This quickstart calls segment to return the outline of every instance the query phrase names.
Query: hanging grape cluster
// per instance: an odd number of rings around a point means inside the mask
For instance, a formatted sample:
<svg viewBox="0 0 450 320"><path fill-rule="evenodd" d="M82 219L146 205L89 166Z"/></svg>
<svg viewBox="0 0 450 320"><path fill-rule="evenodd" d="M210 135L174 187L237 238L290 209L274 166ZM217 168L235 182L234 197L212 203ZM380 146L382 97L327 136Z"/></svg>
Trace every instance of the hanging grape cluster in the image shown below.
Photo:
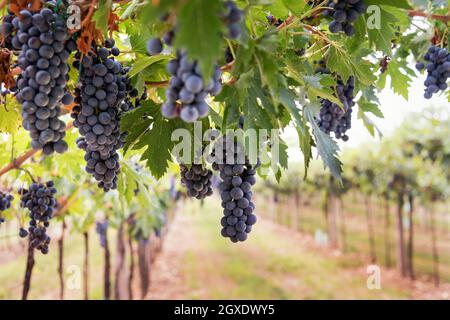
<svg viewBox="0 0 450 320"><path fill-rule="evenodd" d="M344 32L348 36L353 36L355 33L355 29L353 25L358 19L366 10L367 7L363 0L329 0L327 7L331 8L324 11L324 16L328 16L334 20L329 24L329 28L330 32L335 33Z"/></svg>
<svg viewBox="0 0 450 320"><path fill-rule="evenodd" d="M230 137L224 136L216 142L211 154L213 161L213 169L220 172L221 182L219 186L224 216L221 219L222 230L221 231L222 236L229 238L233 242L245 241L257 219L254 214L255 206L252 200L253 194L251 190L252 186L256 183L256 167L249 163L241 144Z"/></svg>
<svg viewBox="0 0 450 320"><path fill-rule="evenodd" d="M15 17L15 15L8 10L6 15L3 18L0 25L0 42L1 46L12 51L14 48L12 44L12 41L16 30L13 25L13 21ZM17 21L15 23L17 26Z"/></svg>
<svg viewBox="0 0 450 320"><path fill-rule="evenodd" d="M14 198L12 195L5 192L0 191L0 225L6 221L2 215L3 212L11 207L11 202L12 202Z"/></svg>
<svg viewBox="0 0 450 320"><path fill-rule="evenodd" d="M321 107L318 120L319 128L328 135L332 132L334 132L336 138L347 142L349 138L346 133L351 127L352 108L355 104L353 100L354 98L354 78L350 76L346 85L339 76L337 80L336 91L337 96L342 103L343 107L326 99L321 99ZM319 66L315 71L319 73L330 73L323 61L319 61Z"/></svg>
<svg viewBox="0 0 450 320"><path fill-rule="evenodd" d="M21 50L18 60L18 65L23 71L17 81L18 92L15 96L22 106L23 127L29 132L32 139L31 146L35 149L43 149L43 153L48 155L54 152L63 153L68 149L68 145L63 139L65 135L65 123L59 119L61 112L61 103L72 103L71 96L65 91L69 68L67 62L71 51L76 49L76 45L72 40L68 41L69 37L64 18L46 7L37 12L33 13L25 9L20 12L21 18L15 17L12 22L17 31L11 42L15 49Z"/></svg>
<svg viewBox="0 0 450 320"><path fill-rule="evenodd" d="M144 87L144 91L140 97L138 97L138 90L131 85L131 81L127 78L127 84L126 82L127 87L126 91L127 93L126 97L123 103L122 104L121 109L123 112L127 112L135 109L140 107L143 100L144 102L148 97L147 87ZM133 101L134 98L134 103Z"/></svg>
<svg viewBox="0 0 450 320"><path fill-rule="evenodd" d="M166 91L166 100L162 107L162 113L164 117L171 118L179 117L184 121L189 123L194 122L198 119L207 116L209 112L209 106L205 100L209 93L215 97L221 90L221 70L217 66L212 79L203 79L198 62L190 62L186 54L178 51L176 57L168 62L167 69L171 76L169 86Z"/></svg>
<svg viewBox="0 0 450 320"><path fill-rule="evenodd" d="M278 19L273 16L272 14L268 14L266 17L266 18L270 25L277 27L278 27L283 24L283 20L279 18Z"/></svg>
<svg viewBox="0 0 450 320"><path fill-rule="evenodd" d="M428 51L424 56L424 60L428 62L427 66L422 62L417 63L416 66L417 70L423 70L425 67L427 71L427 77L424 83L425 87L426 87L424 95L425 99L431 99L434 94L440 91L444 91L448 88L447 81L450 76L450 54L447 48L442 48L435 46L431 46Z"/></svg>
<svg viewBox="0 0 450 320"><path fill-rule="evenodd" d="M75 65L80 67L80 84L76 89L75 106L71 115L74 119L74 125L82 136L77 139L77 146L85 151L86 171L94 176L98 182L98 186L106 191L117 188L117 176L120 171L119 155L116 151L124 146L123 145L127 134L120 131L121 106L126 94L128 80L121 63L115 60L113 56L121 54L118 48L114 46L114 40L108 39L105 43L105 47L97 47L93 49L94 53L83 57L81 61L77 61Z"/></svg>
<svg viewBox="0 0 450 320"><path fill-rule="evenodd" d="M244 16L244 12L237 7L234 1L227 1L225 5L225 10L222 14L225 23L228 29L228 37L231 39L238 39L241 35L241 24L243 20Z"/></svg>
<svg viewBox="0 0 450 320"><path fill-rule="evenodd" d="M32 183L28 189L22 189L18 191L21 196L21 207L26 208L30 211L29 215L30 219L28 231L30 239L30 245L34 248L41 251L44 255L48 253L48 247L51 239L46 233L50 223L50 219L53 217L54 211L58 203L54 197L57 191L52 180L45 183ZM20 234L21 237L25 237L27 234L26 230L21 229Z"/></svg>
<svg viewBox="0 0 450 320"><path fill-rule="evenodd" d="M213 191L211 185L211 179L213 175L212 171L204 167L200 164L194 164L189 168L184 164L180 164L181 182L187 189L187 195L190 197L195 198L200 200L212 195Z"/></svg>
<svg viewBox="0 0 450 320"><path fill-rule="evenodd" d="M96 221L96 233L98 234L100 242L101 247L104 248L106 247L107 239L107 232L109 224L107 219L103 221Z"/></svg>

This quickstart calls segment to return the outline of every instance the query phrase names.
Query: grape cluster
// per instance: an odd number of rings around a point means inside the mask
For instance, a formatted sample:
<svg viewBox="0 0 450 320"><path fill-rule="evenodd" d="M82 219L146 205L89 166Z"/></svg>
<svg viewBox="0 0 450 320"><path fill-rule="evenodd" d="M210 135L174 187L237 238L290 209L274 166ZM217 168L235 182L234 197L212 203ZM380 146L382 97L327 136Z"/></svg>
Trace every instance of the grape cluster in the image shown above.
<svg viewBox="0 0 450 320"><path fill-rule="evenodd" d="M257 219L253 213L255 209L255 205L252 201L253 194L251 190L252 186L256 183L256 167L249 163L248 159L245 157L242 145L232 139L225 136L218 140L215 144L211 155L214 160L212 169L220 171L220 177L222 181L219 185L221 195L223 211L224 216L221 219L222 228L221 233L223 237L228 237L232 242L245 241ZM241 157L245 159L241 164Z"/></svg>
<svg viewBox="0 0 450 320"><path fill-rule="evenodd" d="M107 236L108 224L109 226L108 220L104 220L103 222L97 221L96 224L96 232L99 236L100 244L102 248L106 248Z"/></svg>
<svg viewBox="0 0 450 320"><path fill-rule="evenodd" d="M339 76L337 80L336 91L337 96L343 105L343 109L337 104L325 99L321 99L321 107L318 120L318 124L320 129L327 134L334 132L336 138L347 142L349 138L346 133L351 127L352 108L355 104L353 100L354 98L354 78L350 76L346 85ZM319 73L329 73L321 60L320 66L315 71Z"/></svg>
<svg viewBox="0 0 450 320"><path fill-rule="evenodd" d="M94 176L98 182L98 186L106 191L117 188L117 176L120 170L119 157L117 150L123 147L126 137L126 133L122 133L120 129L121 106L126 97L127 83L130 84L121 63L115 60L113 56L121 54L118 48L114 46L114 40L108 39L105 43L105 47L99 47L93 48L93 54L83 57L81 61L76 61L75 65L80 66L80 83L76 90L75 106L71 115L74 119L74 126L78 129L82 137L77 139L77 146L85 151L86 171Z"/></svg>
<svg viewBox="0 0 450 320"><path fill-rule="evenodd" d="M444 91L448 88L447 81L450 76L450 54L446 48L442 48L435 46L431 46L428 50L428 52L424 55L424 59L429 63L425 66L424 62L420 62L416 64L416 68L420 71L426 68L428 74L424 84L426 87L424 97L427 99L431 99L434 94L440 91Z"/></svg>
<svg viewBox="0 0 450 320"><path fill-rule="evenodd" d="M348 36L353 36L355 33L355 29L353 23L357 21L360 15L364 13L367 7L363 0L330 0L327 6L331 8L324 11L324 16L332 17L333 21L329 25L330 32L335 33L344 32Z"/></svg>
<svg viewBox="0 0 450 320"><path fill-rule="evenodd" d="M5 193L1 191L0 192L0 225L5 222L5 220L2 216L2 212L10 208L11 207L11 203L14 198L11 194Z"/></svg>
<svg viewBox="0 0 450 320"><path fill-rule="evenodd" d="M162 113L164 117L171 118L180 117L183 121L191 123L208 115L209 110L209 106L205 101L208 94L215 96L221 91L221 72L220 68L216 68L213 78L205 81L201 74L198 62L190 62L186 53L178 52L176 58L169 61L167 65L167 69L172 76L170 80L169 86L166 92L166 101L162 106Z"/></svg>
<svg viewBox="0 0 450 320"><path fill-rule="evenodd" d="M278 19L273 16L272 14L268 14L266 17L266 18L270 25L277 27L278 27L283 24L283 20L279 18Z"/></svg>
<svg viewBox="0 0 450 320"><path fill-rule="evenodd" d="M127 112L135 109L140 107L141 106L141 102L146 100L148 97L147 87L144 87L144 91L140 97L138 97L138 90L132 86L130 82L127 77L127 95L123 103L122 104L121 109L123 112ZM134 102L131 100L134 99Z"/></svg>
<svg viewBox="0 0 450 320"><path fill-rule="evenodd" d="M212 195L213 191L211 185L211 179L213 175L212 171L205 168L200 164L193 164L189 169L185 164L180 164L181 182L187 189L187 195L200 200Z"/></svg>
<svg viewBox="0 0 450 320"><path fill-rule="evenodd" d="M3 17L2 22L0 25L0 42L1 46L10 50L13 50L12 39L13 39L16 28L13 26L14 14L12 13L8 10L7 14ZM17 25L17 22L14 23Z"/></svg>
<svg viewBox="0 0 450 320"><path fill-rule="evenodd" d="M47 8L43 8L38 12L32 13L26 9L20 12L22 18L16 17L12 20L13 27L18 30L12 41L13 48L21 50L18 59L18 65L23 71L17 81L18 92L15 96L22 106L23 127L29 132L32 139L31 146L35 149L43 149L44 154L48 155L54 152L61 153L65 152L69 146L63 139L65 135L65 123L59 119L61 112L61 103L68 104L72 103L72 97L65 91L69 68L67 62L71 51L76 49L75 41L68 41L69 38L64 18Z"/></svg>
<svg viewBox="0 0 450 320"><path fill-rule="evenodd" d="M241 25L244 16L244 12L237 7L234 1L227 1L225 5L225 10L222 14L224 21L227 26L228 30L228 37L231 39L238 39L241 34Z"/></svg>
<svg viewBox="0 0 450 320"><path fill-rule="evenodd" d="M52 180L45 183L32 183L29 189L22 189L18 191L21 196L21 207L26 208L30 211L29 215L30 219L28 231L30 239L30 245L34 248L40 250L43 254L47 254L50 241L50 237L46 233L55 209L57 205L57 202L54 196L57 191ZM27 236L26 230L22 229L20 231L20 236L23 237Z"/></svg>

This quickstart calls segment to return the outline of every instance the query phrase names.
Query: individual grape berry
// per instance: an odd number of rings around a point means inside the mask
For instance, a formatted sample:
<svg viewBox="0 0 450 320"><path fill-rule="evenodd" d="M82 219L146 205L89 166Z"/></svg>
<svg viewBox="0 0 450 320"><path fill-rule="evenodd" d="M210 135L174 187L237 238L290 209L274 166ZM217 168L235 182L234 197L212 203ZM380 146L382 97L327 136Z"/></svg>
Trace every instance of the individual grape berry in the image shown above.
<svg viewBox="0 0 450 320"><path fill-rule="evenodd" d="M450 54L447 48L442 48L435 46L431 46L427 52L424 56L424 60L428 62L426 66L424 62L418 62L416 65L416 69L420 71L426 69L427 73L427 77L424 83L425 87L425 91L424 96L427 99L431 99L434 94L440 91L444 91L448 88L447 81L450 76Z"/></svg>
<svg viewBox="0 0 450 320"><path fill-rule="evenodd" d="M158 38L153 38L147 41L147 51L149 55L156 55L161 53L163 49L163 45L160 39Z"/></svg>
<svg viewBox="0 0 450 320"><path fill-rule="evenodd" d="M28 232L22 228L19 232L19 237L25 237L29 234L30 243L31 247L40 251L44 254L47 254L51 238L47 234L47 229L49 225L49 221L53 217L54 211L57 206L57 202L55 198L57 191L52 180L45 183L32 183L28 189L20 189L21 201L20 206L29 210L30 214L29 215L30 219Z"/></svg>
<svg viewBox="0 0 450 320"><path fill-rule="evenodd" d="M187 195L200 200L212 195L213 191L211 186L212 184L211 180L213 175L212 171L205 168L199 164L193 164L189 169L185 164L180 164L181 181L182 185L187 188Z"/></svg>
<svg viewBox="0 0 450 320"><path fill-rule="evenodd" d="M19 233L19 237L23 238L27 237L29 233L24 228L20 228Z"/></svg>

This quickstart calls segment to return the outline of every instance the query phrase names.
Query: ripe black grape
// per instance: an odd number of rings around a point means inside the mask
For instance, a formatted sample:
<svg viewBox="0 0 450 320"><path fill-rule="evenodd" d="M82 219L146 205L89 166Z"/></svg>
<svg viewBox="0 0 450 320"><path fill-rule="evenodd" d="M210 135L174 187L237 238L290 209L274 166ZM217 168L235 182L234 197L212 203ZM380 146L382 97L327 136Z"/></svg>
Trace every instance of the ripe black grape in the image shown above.
<svg viewBox="0 0 450 320"><path fill-rule="evenodd" d="M245 241L252 228L256 221L256 217L254 214L255 206L252 200L251 186L256 183L255 177L257 165L250 164L248 158L244 155L244 150L241 144L230 137L224 136L218 140L215 144L211 155L214 160L213 165L213 169L220 172L221 182L219 186L220 194L222 200L223 214L221 221L222 228L221 232L222 236L227 237L233 242Z"/></svg>
<svg viewBox="0 0 450 320"><path fill-rule="evenodd" d="M161 53L163 49L163 45L162 41L158 38L153 38L147 41L147 51L149 55L156 55Z"/></svg>
<svg viewBox="0 0 450 320"><path fill-rule="evenodd" d="M324 15L333 19L333 21L329 24L329 28L330 32L335 33L344 32L348 36L353 36L355 33L355 29L353 25L358 19L366 10L367 7L363 0L330 0L327 5L330 9L324 10Z"/></svg>
<svg viewBox="0 0 450 320"><path fill-rule="evenodd" d="M337 80L336 91L337 96L343 105L343 109L337 104L325 99L321 99L321 107L318 119L318 124L320 129L327 134L334 132L336 138L347 142L349 138L346 133L351 127L351 122L352 108L355 104L353 100L354 98L354 78L350 76L346 85L339 76ZM316 72L323 73L329 73L322 60L320 64L316 71Z"/></svg>
<svg viewBox="0 0 450 320"><path fill-rule="evenodd" d="M164 117L171 118L179 117L186 122L193 122L200 118L204 118L209 112L209 106L205 101L208 94L215 96L221 91L221 72L220 68L216 68L213 78L206 80L202 77L198 63L189 61L186 53L177 52L177 57L169 61L167 65L167 69L172 76L170 80L169 86L166 91L166 101L162 106L162 113Z"/></svg>
<svg viewBox="0 0 450 320"><path fill-rule="evenodd" d="M55 197L54 197L57 191L52 180L45 183L32 183L28 189L20 189L19 193L21 196L21 207L26 208L30 211L29 215L30 219L28 231L21 229L19 233L20 237L26 237L27 232L30 238L30 245L44 254L48 254L48 247L51 239L46 233L49 226L49 222L53 215L57 204Z"/></svg>
<svg viewBox="0 0 450 320"><path fill-rule="evenodd" d="M23 128L29 132L32 139L31 146L35 149L42 149L44 154L48 155L54 152L61 153L65 152L68 147L67 143L63 140L65 136L65 123L59 119L63 97L67 94L66 89L69 68L67 62L71 51L77 48L74 41L70 39L64 18L48 8L43 8L37 12L32 12L25 10L20 11L21 17L13 17L12 24L18 30L12 40L13 47L20 51L18 59L18 66L23 70L17 81L18 92L15 97L22 105ZM63 102L69 102L66 97Z"/></svg>
<svg viewBox="0 0 450 320"><path fill-rule="evenodd" d="M435 46L431 46L428 50L423 59L428 62L426 66L423 62L418 62L416 65L416 69L420 71L426 68L427 72L427 77L424 83L425 87L426 87L424 95L425 99L431 99L434 94L440 91L444 91L448 88L447 81L450 76L450 54L446 48L442 48Z"/></svg>
<svg viewBox="0 0 450 320"><path fill-rule="evenodd" d="M11 202L13 201L14 197L10 194L0 191L0 225L6 221L2 215L2 213L11 207Z"/></svg>
<svg viewBox="0 0 450 320"><path fill-rule="evenodd" d="M109 50L106 45L111 46L114 40L108 40L104 47L96 47L92 49L93 53L84 57L76 63L81 66L79 86L75 90L76 97L75 101L76 105L73 109L74 126L78 129L82 137L77 139L77 146L85 151L86 171L94 176L98 182L98 186L106 191L117 188L117 176L120 171L119 157L117 150L123 147L126 136L120 129L120 119L125 98L127 97L127 89L131 84L126 75L127 69L122 67L121 63L115 60L112 56L118 49L114 46Z"/></svg>
<svg viewBox="0 0 450 320"><path fill-rule="evenodd" d="M180 164L181 182L187 189L187 195L200 200L212 195L213 193L211 179L213 175L212 171L205 168L199 164L194 164L189 168L185 164Z"/></svg>

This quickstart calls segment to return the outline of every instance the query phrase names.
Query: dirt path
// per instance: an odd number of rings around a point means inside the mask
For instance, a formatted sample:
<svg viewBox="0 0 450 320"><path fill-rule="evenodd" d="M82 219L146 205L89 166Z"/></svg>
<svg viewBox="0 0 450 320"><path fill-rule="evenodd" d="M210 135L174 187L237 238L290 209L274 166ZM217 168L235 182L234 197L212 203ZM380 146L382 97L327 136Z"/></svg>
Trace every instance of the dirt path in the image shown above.
<svg viewBox="0 0 450 320"><path fill-rule="evenodd" d="M183 257L193 244L190 240L192 238L192 227L188 227L190 222L187 216L182 214L177 214L172 223L162 250L155 261L151 271L151 285L150 290L146 298L149 299L181 299L187 295L189 288L185 285L186 279L179 266L183 264Z"/></svg>
<svg viewBox="0 0 450 320"><path fill-rule="evenodd" d="M413 282L399 278L394 270L382 270L382 290L368 290L366 284L367 278L366 265L348 266L349 256L344 257L340 252L316 245L313 237L295 232L266 220L261 219L246 243L236 246L221 238L217 231L217 208L207 209L196 215L184 212L177 215L167 236L164 247L152 269L151 286L147 299L252 299L339 299L388 299L392 298L403 299L448 299L450 295L450 288L447 284L436 290L430 283L418 281ZM349 258L358 261L366 257L356 256Z"/></svg>

